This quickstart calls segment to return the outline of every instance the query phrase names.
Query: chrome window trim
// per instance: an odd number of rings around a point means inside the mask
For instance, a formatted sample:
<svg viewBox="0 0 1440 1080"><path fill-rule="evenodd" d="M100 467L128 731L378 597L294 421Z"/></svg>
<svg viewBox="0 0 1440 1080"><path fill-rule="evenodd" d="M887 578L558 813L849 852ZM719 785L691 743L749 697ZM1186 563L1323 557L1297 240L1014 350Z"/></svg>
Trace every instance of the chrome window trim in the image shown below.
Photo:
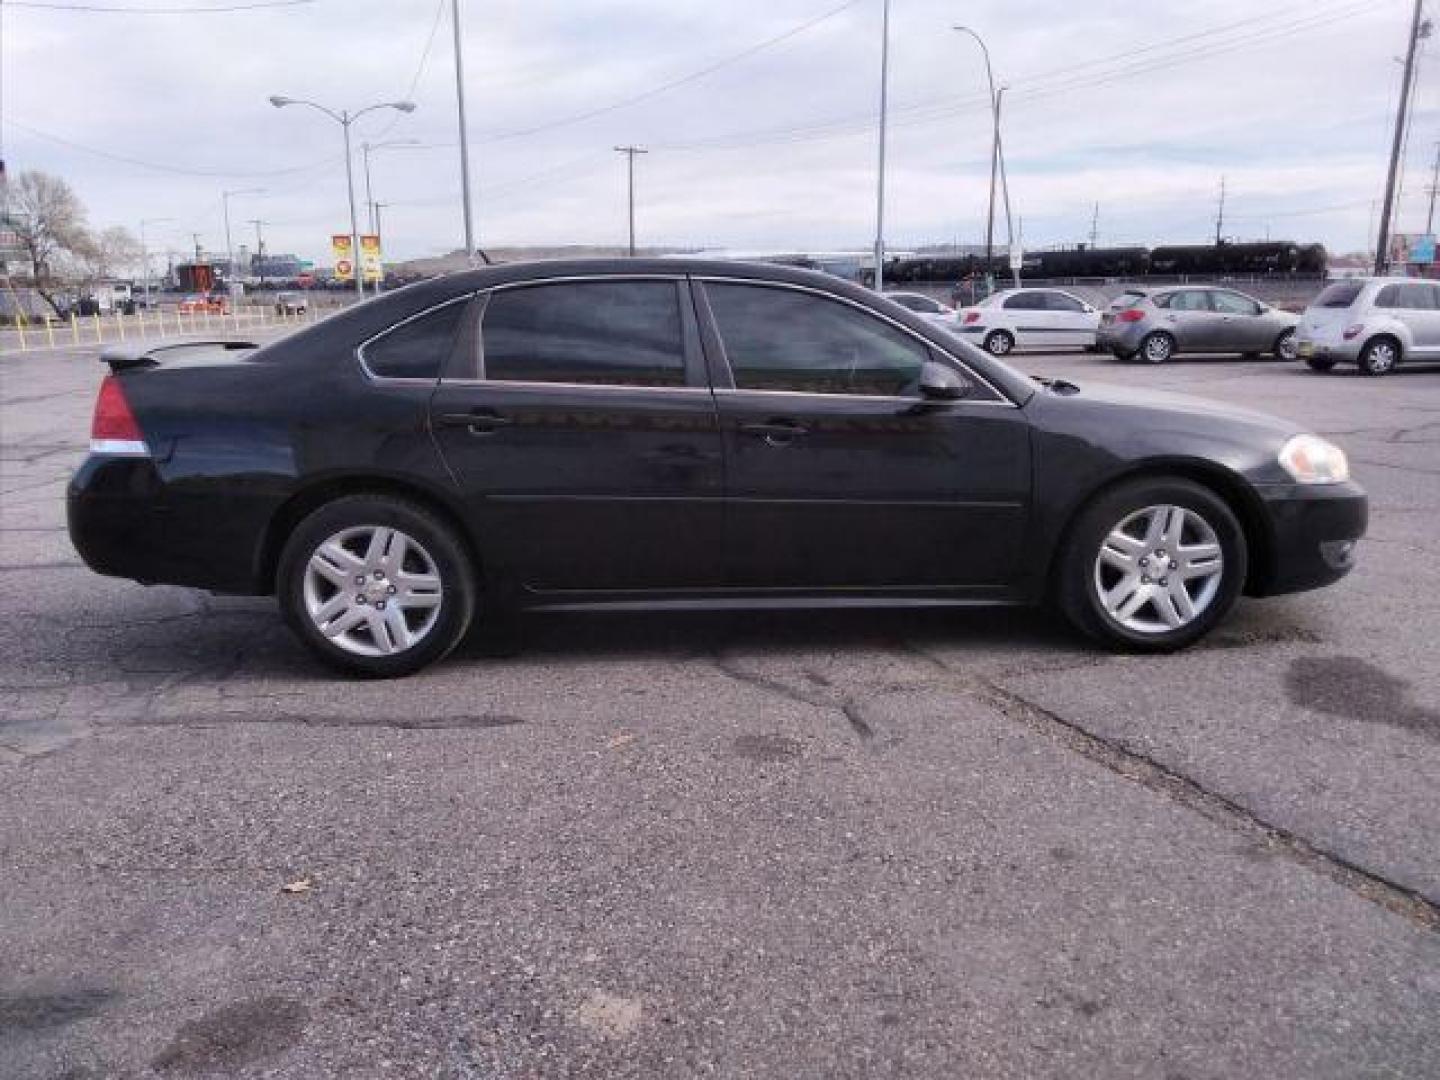
<svg viewBox="0 0 1440 1080"><path fill-rule="evenodd" d="M702 283L739 284L770 288L780 288L805 293L844 304L881 321L906 335L926 348L947 358L968 377L991 392L997 400L989 402L967 402L971 404L993 404L1016 409L1020 407L997 387L948 350L891 318L847 297L809 286L786 282L778 282L761 278L741 278L721 276L697 275L694 279ZM823 394L805 391L746 390L736 387L735 392L775 394L799 394L833 399L854 398L913 402L927 399L893 395ZM715 388L717 394L732 388Z"/></svg>
<svg viewBox="0 0 1440 1080"><path fill-rule="evenodd" d="M365 376L372 382L384 385L412 385L437 386L443 378L444 362L435 378L398 377L378 375L369 366L364 357L365 349L380 339L433 312L456 303L469 303L478 294L469 292L446 299L414 313L378 332L360 343L354 350L355 358Z"/></svg>

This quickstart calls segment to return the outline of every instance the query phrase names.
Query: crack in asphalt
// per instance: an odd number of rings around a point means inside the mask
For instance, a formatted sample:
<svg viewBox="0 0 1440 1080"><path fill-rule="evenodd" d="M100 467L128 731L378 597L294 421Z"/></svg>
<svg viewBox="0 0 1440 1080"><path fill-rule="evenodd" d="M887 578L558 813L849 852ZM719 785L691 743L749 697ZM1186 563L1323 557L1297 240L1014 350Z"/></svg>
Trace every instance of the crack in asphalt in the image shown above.
<svg viewBox="0 0 1440 1080"><path fill-rule="evenodd" d="M1261 818L1243 805L1216 792L1149 756L1092 733L1079 724L1041 706L989 679L977 682L983 696L1004 715L1012 717L1123 778L1136 783L1237 832L1259 839L1300 865L1320 873L1359 896L1436 933L1440 933L1440 906L1408 887L1318 845L1292 831Z"/></svg>

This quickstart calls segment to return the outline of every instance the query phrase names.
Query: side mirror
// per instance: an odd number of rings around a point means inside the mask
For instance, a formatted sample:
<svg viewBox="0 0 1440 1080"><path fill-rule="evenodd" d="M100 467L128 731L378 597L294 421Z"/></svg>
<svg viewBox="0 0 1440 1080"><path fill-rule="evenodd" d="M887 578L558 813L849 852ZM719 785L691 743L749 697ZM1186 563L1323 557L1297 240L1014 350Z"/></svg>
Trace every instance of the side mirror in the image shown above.
<svg viewBox="0 0 1440 1080"><path fill-rule="evenodd" d="M971 388L970 384L960 375L948 366L935 361L926 361L922 368L919 381L919 389L922 396L932 400L960 400L967 396Z"/></svg>

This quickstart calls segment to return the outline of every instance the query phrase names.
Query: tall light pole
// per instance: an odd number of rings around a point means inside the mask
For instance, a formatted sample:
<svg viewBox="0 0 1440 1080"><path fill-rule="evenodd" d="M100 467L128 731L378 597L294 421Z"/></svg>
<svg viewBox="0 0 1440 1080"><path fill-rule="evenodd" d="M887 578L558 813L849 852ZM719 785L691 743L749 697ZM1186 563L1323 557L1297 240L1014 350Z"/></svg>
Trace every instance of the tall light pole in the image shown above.
<svg viewBox="0 0 1440 1080"><path fill-rule="evenodd" d="M165 217L140 219L140 239L142 251L142 269L145 277L144 288L145 301L147 310L150 304L151 286L151 279L148 248L146 237L146 231L147 225L173 221L173 218Z"/></svg>
<svg viewBox="0 0 1440 1080"><path fill-rule="evenodd" d="M1389 259L1388 248L1398 174L1411 93L1413 88L1416 53L1420 39L1429 36L1430 26L1428 20L1422 21L1424 0L1415 0L1394 131L1389 165L1380 218L1373 272L1377 277L1385 272Z"/></svg>
<svg viewBox="0 0 1440 1080"><path fill-rule="evenodd" d="M271 95L269 100L273 107L281 108L291 105L304 105L315 109L340 124L343 134L349 207L352 267L357 297L364 296L363 275L359 262L360 254L358 224L356 212L353 172L353 156L351 148L350 127L356 120L370 112L391 107L403 113L413 112L416 107L414 103L406 101L377 103L352 113L347 110L335 111L311 101L291 98L280 95Z"/></svg>
<svg viewBox="0 0 1440 1080"><path fill-rule="evenodd" d="M997 90L988 46L978 32L968 26L956 25L953 29L974 39L982 51L990 97L992 120L992 140L991 171L986 233L986 274L988 287L993 288L994 219L997 173L1002 174L1004 169L1000 122L1003 87ZM1004 185L1007 222L1007 234L1013 246L1013 229L1010 224L1008 185Z"/></svg>
<svg viewBox="0 0 1440 1080"><path fill-rule="evenodd" d="M460 155L465 250L468 264L474 265L476 253L474 234L466 114L462 40L460 10L460 0L452 0L452 16Z"/></svg>
<svg viewBox="0 0 1440 1080"><path fill-rule="evenodd" d="M262 194L265 189L257 188L242 189L222 191L222 200L228 265L227 278L232 280L236 277L235 258L231 230L228 202L231 197L243 195Z"/></svg>
<svg viewBox="0 0 1440 1080"><path fill-rule="evenodd" d="M362 142L362 158L369 226L371 233L379 233L374 206L369 159L371 153L382 149L420 145L419 140L413 139L401 139L376 143Z"/></svg>
<svg viewBox="0 0 1440 1080"><path fill-rule="evenodd" d="M647 149L631 145L614 147L615 151L626 155L628 167L628 254L632 259L636 253L635 236L634 164L636 155L648 153Z"/></svg>
<svg viewBox="0 0 1440 1080"><path fill-rule="evenodd" d="M888 109L888 65L890 0L883 0L882 19L878 145L876 232L874 247L874 290L878 293L883 292L883 266L885 250L884 235L885 167Z"/></svg>
<svg viewBox="0 0 1440 1080"><path fill-rule="evenodd" d="M262 228L265 223L262 219L249 219L249 223L255 225L257 241L255 260L256 264L259 268L259 285L263 290L265 283L265 272L263 236Z"/></svg>
<svg viewBox="0 0 1440 1080"><path fill-rule="evenodd" d="M1003 99L1008 87L1003 85L998 88L995 103L996 139L995 144L1000 176L1000 188L1002 193L1005 214L1007 235L1007 252L1010 258L1014 286L1018 288L1020 284L1019 267L1015 265L1015 255L1017 251L1017 238L1011 206L1003 147L999 134L999 126Z"/></svg>

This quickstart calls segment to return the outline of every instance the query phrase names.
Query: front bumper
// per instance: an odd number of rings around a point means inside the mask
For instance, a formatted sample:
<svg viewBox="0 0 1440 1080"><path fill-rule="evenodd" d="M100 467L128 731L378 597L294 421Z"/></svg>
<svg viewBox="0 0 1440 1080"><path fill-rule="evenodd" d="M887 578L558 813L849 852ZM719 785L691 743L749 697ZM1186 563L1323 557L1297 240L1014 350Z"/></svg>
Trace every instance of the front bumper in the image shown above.
<svg viewBox="0 0 1440 1080"><path fill-rule="evenodd" d="M1256 596L1268 596L1309 590L1330 584L1347 575L1356 563L1358 545L1368 526L1368 498L1359 484L1349 483L1330 485L1275 484L1257 487L1269 524L1270 550L1263 555L1261 565L1253 567L1248 592Z"/></svg>

